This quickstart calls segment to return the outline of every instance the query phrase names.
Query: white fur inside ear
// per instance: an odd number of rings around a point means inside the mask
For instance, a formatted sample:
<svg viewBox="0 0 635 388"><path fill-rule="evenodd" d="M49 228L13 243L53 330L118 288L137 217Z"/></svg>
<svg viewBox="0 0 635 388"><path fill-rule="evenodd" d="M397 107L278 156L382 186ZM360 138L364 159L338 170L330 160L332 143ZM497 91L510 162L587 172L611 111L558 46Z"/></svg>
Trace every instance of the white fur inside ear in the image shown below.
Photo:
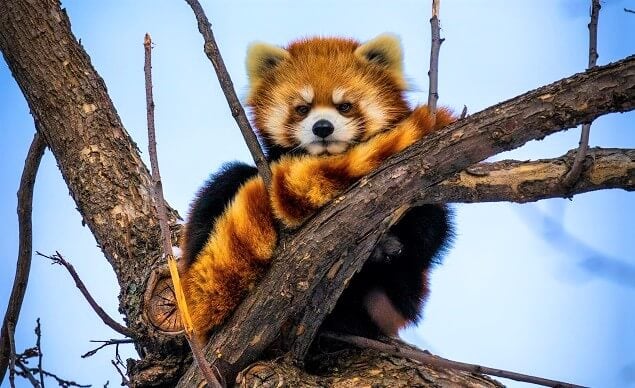
<svg viewBox="0 0 635 388"><path fill-rule="evenodd" d="M362 59L386 68L397 73L401 74L402 70L402 52L400 40L395 34L382 34L368 41L361 45L355 50L355 54Z"/></svg>
<svg viewBox="0 0 635 388"><path fill-rule="evenodd" d="M248 48L246 62L247 74L251 84L263 78L266 74L268 72L275 68L279 63L288 58L291 55L285 49L265 43L256 42L258 43L252 43Z"/></svg>

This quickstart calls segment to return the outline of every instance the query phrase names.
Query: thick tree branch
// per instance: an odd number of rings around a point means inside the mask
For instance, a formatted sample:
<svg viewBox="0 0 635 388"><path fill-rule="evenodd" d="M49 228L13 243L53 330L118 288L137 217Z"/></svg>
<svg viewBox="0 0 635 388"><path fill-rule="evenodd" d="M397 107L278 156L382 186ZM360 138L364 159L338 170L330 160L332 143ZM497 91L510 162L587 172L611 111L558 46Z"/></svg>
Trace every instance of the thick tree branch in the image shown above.
<svg viewBox="0 0 635 388"><path fill-rule="evenodd" d="M430 202L449 202L462 203L485 202L498 202L503 201L521 203L532 202L548 198L570 196L596 190L617 188L631 191L635 191L635 149L609 149L593 148L587 153L582 174L572 188L563 188L560 182L562 176L573 162L577 150L572 150L559 158L530 161L505 160L493 163L479 163L425 190L425 199Z"/></svg>
<svg viewBox="0 0 635 388"><path fill-rule="evenodd" d="M399 388L422 387L460 387L503 388L502 384L486 376L444 368L435 367L406 358L370 349L361 350L354 347L341 347L329 353L325 352L315 356L308 362L306 368L300 368L292 363L276 361L263 361L252 364L240 373L236 382L236 387L283 387L306 388L341 387L384 387Z"/></svg>
<svg viewBox="0 0 635 388"><path fill-rule="evenodd" d="M533 139L540 139L552 133L590 121L603 114L635 109L635 56L618 62L578 74L501 103L453 124L392 158L373 173L363 179L313 217L290 238L281 242L275 261L258 288L254 290L222 328L212 336L207 351L208 356L229 378L256 359L285 326L293 322L300 314L302 322L315 322L311 327L295 327L290 343L310 343L319 324L334 305L345 283L360 269L386 225L385 221L400 207L431 199L426 192L430 187L477 162L505 150L516 148ZM195 385L201 380L191 368L178 384L183 387ZM266 324L260 319L263 310L271 316Z"/></svg>
<svg viewBox="0 0 635 388"><path fill-rule="evenodd" d="M18 256L13 286L4 317L0 334L0 383L2 382L9 364L11 350L9 345L13 338L12 330L8 327L16 328L28 281L32 257L32 206L34 185L40 162L46 148L46 144L42 136L37 131L27 154L18 192L18 204L17 208L19 229Z"/></svg>
<svg viewBox="0 0 635 388"><path fill-rule="evenodd" d="M549 387L566 388L585 388L578 385L543 378L500 369L450 360L422 351L412 346L406 345L397 341L391 341L394 343L389 343L363 337L333 333L322 333L323 337L351 344L363 349L372 349L396 356L402 356L412 360L419 361L427 365L479 374L485 374Z"/></svg>

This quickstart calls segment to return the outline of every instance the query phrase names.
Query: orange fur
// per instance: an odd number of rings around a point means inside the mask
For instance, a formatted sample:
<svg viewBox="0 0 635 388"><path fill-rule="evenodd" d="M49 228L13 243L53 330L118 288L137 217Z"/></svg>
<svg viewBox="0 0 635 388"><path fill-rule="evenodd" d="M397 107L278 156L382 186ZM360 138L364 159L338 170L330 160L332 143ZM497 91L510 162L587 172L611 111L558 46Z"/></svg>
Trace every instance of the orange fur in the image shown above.
<svg viewBox="0 0 635 388"><path fill-rule="evenodd" d="M432 131L455 121L449 110L441 109L436 113L436 123L424 105L410 111L402 96L404 84L400 71L400 64L387 66L364 62L356 51L359 46L358 42L342 39L313 39L294 43L285 50L273 50L274 59L282 62L272 70L261 75L261 66L268 66L268 62L255 62L247 64L254 73L250 76L252 87L249 102L253 109L256 123L262 135L274 138L281 144L292 142L295 136L278 128L272 128L271 119L289 104L288 97L306 84L312 87L314 104L331 104L335 88L343 88L347 99L355 99L366 124L357 138L363 142L351 146L342 153L331 155L284 156L272 165L273 179L270 199L260 176L252 178L243 185L221 216L217 219L204 247L190 266L181 265L182 281L196 333L204 337L233 311L249 289L254 286L268 266L277 244L276 219L288 227L297 227L309 216L353 183L376 168L387 158L401 151Z"/></svg>

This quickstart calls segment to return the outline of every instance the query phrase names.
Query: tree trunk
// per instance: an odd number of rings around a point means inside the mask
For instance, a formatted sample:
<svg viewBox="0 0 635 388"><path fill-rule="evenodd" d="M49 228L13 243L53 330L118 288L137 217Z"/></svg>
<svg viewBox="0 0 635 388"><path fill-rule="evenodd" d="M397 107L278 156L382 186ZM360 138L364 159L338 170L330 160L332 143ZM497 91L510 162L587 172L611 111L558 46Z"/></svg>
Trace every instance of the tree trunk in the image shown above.
<svg viewBox="0 0 635 388"><path fill-rule="evenodd" d="M77 207L115 272L121 291L119 296L120 308L130 329L136 333L137 349L141 355L164 358L175 374L182 363L182 340L162 335L147 324L143 312L142 299L145 283L152 269L163 263L159 227L151 194L151 177L139 154L139 150L124 128L102 80L93 67L87 54L71 32L68 17L57 0L33 1L5 1L0 9L0 49L27 101L33 115L40 125L41 132L55 157ZM178 217L177 213L170 209L172 225Z"/></svg>

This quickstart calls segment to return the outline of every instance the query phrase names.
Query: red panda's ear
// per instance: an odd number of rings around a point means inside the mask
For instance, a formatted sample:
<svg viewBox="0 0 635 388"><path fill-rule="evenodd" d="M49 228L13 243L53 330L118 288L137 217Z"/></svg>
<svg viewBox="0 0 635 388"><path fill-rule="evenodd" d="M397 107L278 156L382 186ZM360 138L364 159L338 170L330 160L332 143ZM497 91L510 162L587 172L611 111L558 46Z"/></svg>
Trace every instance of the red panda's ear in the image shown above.
<svg viewBox="0 0 635 388"><path fill-rule="evenodd" d="M290 57L289 52L282 48L264 43L257 42L259 43L252 43L248 48L247 52L246 65L250 86L252 87L265 76L268 72L272 70L282 61Z"/></svg>
<svg viewBox="0 0 635 388"><path fill-rule="evenodd" d="M382 67L391 72L401 84L405 85L405 81L403 75L402 64L403 58L400 40L396 35L390 34L382 34L366 42L357 47L354 54L363 61L371 63Z"/></svg>

